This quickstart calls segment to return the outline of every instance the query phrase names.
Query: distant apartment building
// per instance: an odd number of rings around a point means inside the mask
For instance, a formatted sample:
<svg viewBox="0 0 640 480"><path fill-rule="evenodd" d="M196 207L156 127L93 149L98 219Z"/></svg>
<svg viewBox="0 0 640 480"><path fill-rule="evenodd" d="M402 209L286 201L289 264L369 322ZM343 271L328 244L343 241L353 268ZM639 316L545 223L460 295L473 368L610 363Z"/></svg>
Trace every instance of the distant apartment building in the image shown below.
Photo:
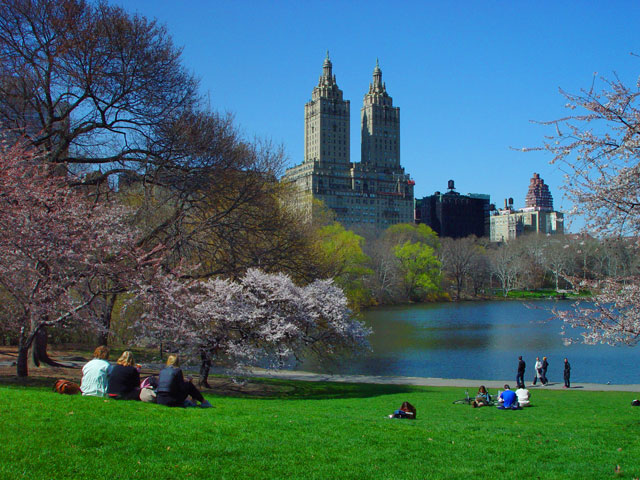
<svg viewBox="0 0 640 480"><path fill-rule="evenodd" d="M440 237L461 238L473 235L480 237L489 236L489 218L490 196L483 194L474 194L462 195L455 191L454 180L448 180L448 191L443 194L437 191L432 195L416 200L415 219L416 223L423 223L432 228Z"/></svg>
<svg viewBox="0 0 640 480"><path fill-rule="evenodd" d="M313 199L319 200L335 212L337 221L346 226L367 225L384 228L394 224L414 222L414 182L400 165L400 112L387 92L380 68L377 61L373 73L373 81L364 97L361 113L361 162L350 162L350 101L344 99L342 90L338 88L335 76L332 72L332 64L327 51L318 85L313 89L311 100L305 106L305 124L304 159L303 163L287 170L282 180L293 187L290 203L311 219Z"/></svg>
<svg viewBox="0 0 640 480"><path fill-rule="evenodd" d="M548 186L544 182L538 173L534 173L531 179L525 202L525 207L519 210L513 209L513 199L505 200L504 208L496 210L490 217L490 242L507 242L527 233L564 234L564 214L553 210L553 199Z"/></svg>

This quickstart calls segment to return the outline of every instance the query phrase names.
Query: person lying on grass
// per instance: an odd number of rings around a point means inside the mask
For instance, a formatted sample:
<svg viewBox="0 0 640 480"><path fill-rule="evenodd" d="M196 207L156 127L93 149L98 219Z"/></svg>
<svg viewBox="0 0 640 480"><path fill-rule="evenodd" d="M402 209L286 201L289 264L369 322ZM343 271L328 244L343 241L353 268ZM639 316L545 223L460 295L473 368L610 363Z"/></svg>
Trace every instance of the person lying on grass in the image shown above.
<svg viewBox="0 0 640 480"><path fill-rule="evenodd" d="M129 351L124 351L113 368L109 378L108 395L110 398L130 400L139 400L140 388L140 375L139 371L135 366L133 353Z"/></svg>
<svg viewBox="0 0 640 480"><path fill-rule="evenodd" d="M172 407L181 407L196 406L195 403L187 399L188 396L200 403L200 407L207 408L212 406L208 401L207 402L197 388L193 385L191 377L184 379L182 370L179 367L179 359L178 355L173 354L168 357L165 368L160 371L158 381L156 403Z"/></svg>
<svg viewBox="0 0 640 480"><path fill-rule="evenodd" d="M399 410L396 410L393 414L389 415L389 418L399 418L412 419L416 419L416 415L417 415L415 407L411 404L405 400L402 404Z"/></svg>
<svg viewBox="0 0 640 480"><path fill-rule="evenodd" d="M497 408L502 409L519 409L516 393L510 390L510 386L507 384L505 384L504 387L505 390L499 394L498 401L499 399L499 404Z"/></svg>

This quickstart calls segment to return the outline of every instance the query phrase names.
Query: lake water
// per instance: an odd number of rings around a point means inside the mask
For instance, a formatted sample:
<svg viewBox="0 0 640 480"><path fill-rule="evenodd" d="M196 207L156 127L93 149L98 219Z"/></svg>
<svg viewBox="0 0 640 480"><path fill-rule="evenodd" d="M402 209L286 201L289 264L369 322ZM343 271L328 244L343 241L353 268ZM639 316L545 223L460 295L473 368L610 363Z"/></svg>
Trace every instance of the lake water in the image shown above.
<svg viewBox="0 0 640 480"><path fill-rule="evenodd" d="M374 308L363 313L361 319L374 330L370 340L373 350L367 355L342 362L331 369L331 373L479 379L515 381L518 355L522 355L527 364L525 380L528 384L533 380L535 357L547 356L549 363L548 377L551 382L563 382L563 358L567 357L572 367L571 382L626 384L640 383L640 345L636 347L574 344L565 345L560 334L561 322L551 319L550 309L555 305L569 309L571 302L536 301L527 303L515 301L428 304ZM328 371L308 361L297 368L312 371Z"/></svg>

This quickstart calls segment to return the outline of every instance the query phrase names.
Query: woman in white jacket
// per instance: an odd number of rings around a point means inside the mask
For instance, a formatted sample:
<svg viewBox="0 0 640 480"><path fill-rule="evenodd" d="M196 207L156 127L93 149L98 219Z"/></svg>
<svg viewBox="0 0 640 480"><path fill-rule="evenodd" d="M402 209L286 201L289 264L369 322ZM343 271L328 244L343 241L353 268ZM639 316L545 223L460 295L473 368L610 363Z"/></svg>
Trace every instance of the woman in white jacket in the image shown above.
<svg viewBox="0 0 640 480"><path fill-rule="evenodd" d="M542 384L542 363L539 358L540 357L536 357L535 368L534 366L535 374L532 384L535 386L539 378Z"/></svg>

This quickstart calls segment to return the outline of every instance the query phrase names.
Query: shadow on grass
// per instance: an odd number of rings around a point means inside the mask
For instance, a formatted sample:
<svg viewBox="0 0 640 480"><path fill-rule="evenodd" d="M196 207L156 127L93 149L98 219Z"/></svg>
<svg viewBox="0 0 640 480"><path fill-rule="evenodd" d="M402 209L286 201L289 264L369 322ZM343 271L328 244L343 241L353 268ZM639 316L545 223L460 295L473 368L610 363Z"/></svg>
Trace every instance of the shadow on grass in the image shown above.
<svg viewBox="0 0 640 480"><path fill-rule="evenodd" d="M419 391L424 392L426 387L416 387L409 385L390 385L363 383L322 382L313 382L298 380L289 380L266 378L234 378L222 376L209 377L210 388L201 389L206 395L218 395L224 397L240 397L251 398L305 400L319 400L336 398L363 398L414 392ZM23 378L12 375L0 375L0 386L22 387L48 389L52 391L57 378L65 378L64 375L52 376L45 376L33 375ZM79 383L79 379L68 375L66 378Z"/></svg>
<svg viewBox="0 0 640 480"><path fill-rule="evenodd" d="M407 385L396 385L332 382L319 382L292 380L254 378L234 380L227 377L216 377L211 383L213 388L205 390L206 393L228 396L256 397L278 399L327 399L362 398L420 391L424 392L426 388Z"/></svg>
<svg viewBox="0 0 640 480"><path fill-rule="evenodd" d="M218 376L209 378L210 389L202 389L203 393L227 397L261 398L268 399L331 399L362 398L420 391L424 392L426 387L416 387L408 385L395 385L331 382L317 382L293 380L253 378L243 379L233 379L229 377ZM56 378L41 376L32 376L21 378L16 376L2 375L0 379L0 386L4 386L49 389L53 391Z"/></svg>

